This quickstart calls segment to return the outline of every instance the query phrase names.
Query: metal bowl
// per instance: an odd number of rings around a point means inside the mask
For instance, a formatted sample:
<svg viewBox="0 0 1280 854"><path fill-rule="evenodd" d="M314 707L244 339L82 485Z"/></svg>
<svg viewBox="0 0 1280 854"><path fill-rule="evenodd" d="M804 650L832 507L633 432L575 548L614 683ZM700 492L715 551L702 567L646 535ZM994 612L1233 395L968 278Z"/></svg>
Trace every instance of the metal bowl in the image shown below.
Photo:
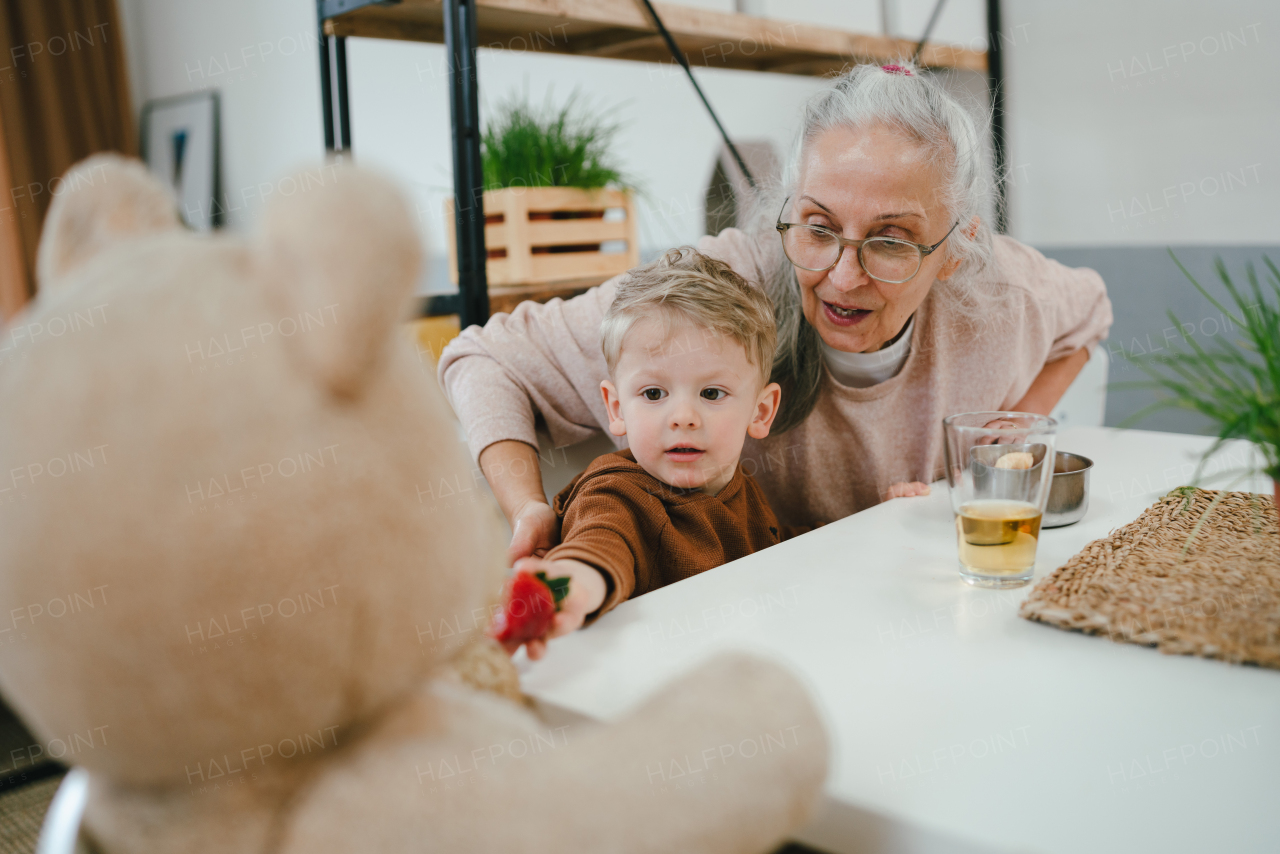
<svg viewBox="0 0 1280 854"><path fill-rule="evenodd" d="M1083 518L1088 508L1088 494L1089 476L1094 461L1081 455L1059 451L1055 455L1053 480L1042 522L1042 528L1053 528L1071 525Z"/></svg>

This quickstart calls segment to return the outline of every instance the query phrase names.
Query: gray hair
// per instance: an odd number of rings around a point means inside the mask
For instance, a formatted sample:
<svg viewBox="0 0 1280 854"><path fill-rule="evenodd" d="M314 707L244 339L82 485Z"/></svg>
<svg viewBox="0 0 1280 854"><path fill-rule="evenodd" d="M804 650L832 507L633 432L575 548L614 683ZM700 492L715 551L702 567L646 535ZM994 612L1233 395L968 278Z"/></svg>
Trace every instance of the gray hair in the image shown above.
<svg viewBox="0 0 1280 854"><path fill-rule="evenodd" d="M945 289L955 308L968 316L979 314L991 297L992 236L986 221L995 186L979 127L986 125L948 93L941 82L903 61L896 66L858 65L838 77L830 88L812 97L804 109L803 120L782 173L781 185L763 192L753 220L757 230L770 230L785 199L795 191L804 154L812 140L832 128L886 125L920 143L946 176L940 191L942 204L959 224L946 241L946 260L960 262L953 274L933 287ZM815 405L822 376L822 358L819 335L803 316L799 286L793 266L787 261L778 240L760 277L773 305L779 331L772 378L783 387L782 405L773 430L780 433L802 424ZM976 232L968 230L973 217L981 219Z"/></svg>

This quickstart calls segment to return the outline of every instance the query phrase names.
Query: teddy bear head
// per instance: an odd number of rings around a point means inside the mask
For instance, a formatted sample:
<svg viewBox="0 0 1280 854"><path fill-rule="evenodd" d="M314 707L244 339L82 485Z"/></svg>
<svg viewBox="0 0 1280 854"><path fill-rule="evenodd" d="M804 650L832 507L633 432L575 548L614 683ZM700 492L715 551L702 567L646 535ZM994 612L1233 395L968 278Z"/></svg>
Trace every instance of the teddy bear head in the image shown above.
<svg viewBox="0 0 1280 854"><path fill-rule="evenodd" d="M500 521L429 366L417 357L402 326L422 254L405 203L389 181L354 167L324 166L284 180L255 236L200 235L180 227L172 197L137 162L96 155L68 173L47 218L37 264L40 294L2 333L0 371L0 687L53 756L136 786L203 780L226 761L265 762L263 744L280 753L328 747L420 684L461 638L482 634L502 565Z"/></svg>

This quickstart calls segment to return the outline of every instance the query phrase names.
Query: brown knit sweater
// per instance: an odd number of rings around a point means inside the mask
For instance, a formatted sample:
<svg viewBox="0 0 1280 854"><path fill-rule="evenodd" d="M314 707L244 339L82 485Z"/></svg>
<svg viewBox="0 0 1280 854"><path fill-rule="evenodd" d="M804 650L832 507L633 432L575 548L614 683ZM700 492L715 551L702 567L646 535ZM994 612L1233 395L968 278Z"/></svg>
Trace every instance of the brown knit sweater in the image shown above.
<svg viewBox="0 0 1280 854"><path fill-rule="evenodd" d="M602 455L557 495L552 506L562 522L561 543L547 554L547 560L569 558L591 565L603 573L609 586L604 604L588 621L629 599L742 557L809 530L809 527L781 527L756 481L739 467L730 481L715 497L697 490L675 489L647 473L635 460L630 450Z"/></svg>

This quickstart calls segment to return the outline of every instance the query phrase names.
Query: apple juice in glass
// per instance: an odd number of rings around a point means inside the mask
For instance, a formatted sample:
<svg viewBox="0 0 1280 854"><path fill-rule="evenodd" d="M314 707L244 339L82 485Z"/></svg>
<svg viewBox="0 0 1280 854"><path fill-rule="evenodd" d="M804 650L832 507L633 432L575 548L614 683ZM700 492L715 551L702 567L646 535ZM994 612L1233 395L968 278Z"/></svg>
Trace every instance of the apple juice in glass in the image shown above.
<svg viewBox="0 0 1280 854"><path fill-rule="evenodd" d="M1018 587L1032 579L1043 513L1052 483L1056 426L1054 419L1039 414L995 411L953 415L944 419L945 451L951 502L955 517L961 577L974 586L998 588Z"/></svg>

